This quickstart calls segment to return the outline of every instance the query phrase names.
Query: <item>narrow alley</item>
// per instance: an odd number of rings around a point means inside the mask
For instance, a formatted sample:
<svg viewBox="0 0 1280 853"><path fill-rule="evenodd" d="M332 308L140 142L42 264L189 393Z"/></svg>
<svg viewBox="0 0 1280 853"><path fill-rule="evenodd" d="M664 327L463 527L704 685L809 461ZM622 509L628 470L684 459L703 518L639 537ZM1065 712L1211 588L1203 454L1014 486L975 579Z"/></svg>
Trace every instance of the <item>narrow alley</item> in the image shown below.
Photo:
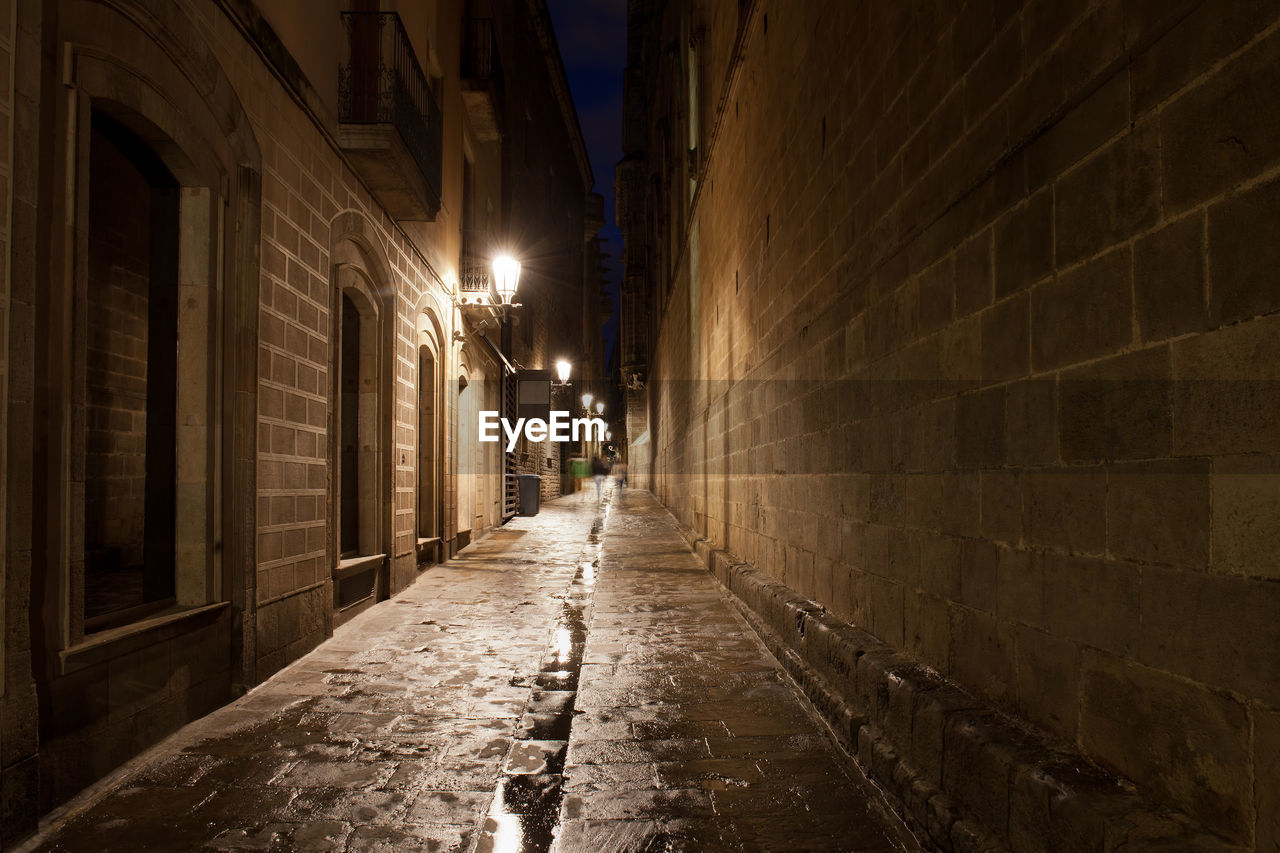
<svg viewBox="0 0 1280 853"><path fill-rule="evenodd" d="M0 852L220 850L626 853L646 851L1022 853L1280 853L1280 1L1252 0L9 0L0 6L0 401Z"/></svg>
<svg viewBox="0 0 1280 853"><path fill-rule="evenodd" d="M404 592L354 618L328 641L239 700L188 726L68 804L26 850L75 851L193 850L508 851L843 850L873 852L908 849L882 805L679 536L671 516L646 491L618 490L601 504L570 495L510 524L423 575Z"/></svg>

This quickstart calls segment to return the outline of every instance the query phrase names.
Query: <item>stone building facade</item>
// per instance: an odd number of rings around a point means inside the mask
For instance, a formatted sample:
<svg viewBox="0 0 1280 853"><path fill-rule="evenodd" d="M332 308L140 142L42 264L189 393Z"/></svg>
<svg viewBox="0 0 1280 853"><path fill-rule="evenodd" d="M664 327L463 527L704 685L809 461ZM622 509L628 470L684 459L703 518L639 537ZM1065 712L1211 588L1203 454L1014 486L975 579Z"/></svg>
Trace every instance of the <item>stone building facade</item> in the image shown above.
<svg viewBox="0 0 1280 853"><path fill-rule="evenodd" d="M497 447L476 442L476 413L502 407L516 370L565 357L598 374L598 279L583 259L595 238L587 226L592 177L542 0L294 3L284 0L15 0L0 13L0 241L0 479L0 663L0 847L31 833L38 816L177 727L234 697L315 646L350 614L407 586L421 568L445 558L510 515L505 461ZM462 304L488 289L488 265L502 251L524 261L526 274L505 327L491 309ZM527 335L553 317L564 326L513 349L508 328ZM530 238L546 223L560 223L550 249Z"/></svg>
<svg viewBox="0 0 1280 853"><path fill-rule="evenodd" d="M944 849L1099 849L1161 837L1173 849L1280 849L1280 480L1276 471L1280 324L1280 134L1273 103L1280 80L1280 8L1273 3L1010 0L928 3L631 0L623 160L617 170L618 220L625 234L623 352L633 473L689 527L691 539L868 769L926 841Z"/></svg>

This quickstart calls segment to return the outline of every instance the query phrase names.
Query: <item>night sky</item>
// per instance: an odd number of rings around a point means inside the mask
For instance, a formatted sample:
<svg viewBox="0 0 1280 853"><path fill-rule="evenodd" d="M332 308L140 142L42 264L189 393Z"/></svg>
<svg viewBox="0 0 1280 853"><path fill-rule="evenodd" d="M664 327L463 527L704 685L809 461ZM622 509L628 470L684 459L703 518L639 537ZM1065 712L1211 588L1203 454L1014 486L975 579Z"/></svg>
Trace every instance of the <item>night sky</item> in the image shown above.
<svg viewBox="0 0 1280 853"><path fill-rule="evenodd" d="M626 0L547 0L589 155L595 180L594 190L604 197L606 225L601 234L608 259L608 285L615 298L615 313L605 326L606 357L611 358L617 334L617 306L620 281L621 235L614 221L614 166L621 157L622 76L626 61Z"/></svg>

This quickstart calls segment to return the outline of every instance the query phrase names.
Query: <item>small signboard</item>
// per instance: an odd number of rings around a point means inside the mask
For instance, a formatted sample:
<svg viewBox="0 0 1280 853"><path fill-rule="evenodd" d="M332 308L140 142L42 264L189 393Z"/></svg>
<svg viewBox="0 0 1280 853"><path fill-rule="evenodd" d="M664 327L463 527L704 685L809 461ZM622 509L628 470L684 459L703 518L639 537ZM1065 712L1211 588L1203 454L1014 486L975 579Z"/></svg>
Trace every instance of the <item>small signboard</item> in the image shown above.
<svg viewBox="0 0 1280 853"><path fill-rule="evenodd" d="M550 419L552 373L548 370L520 370L517 374L517 418L539 418L545 421Z"/></svg>

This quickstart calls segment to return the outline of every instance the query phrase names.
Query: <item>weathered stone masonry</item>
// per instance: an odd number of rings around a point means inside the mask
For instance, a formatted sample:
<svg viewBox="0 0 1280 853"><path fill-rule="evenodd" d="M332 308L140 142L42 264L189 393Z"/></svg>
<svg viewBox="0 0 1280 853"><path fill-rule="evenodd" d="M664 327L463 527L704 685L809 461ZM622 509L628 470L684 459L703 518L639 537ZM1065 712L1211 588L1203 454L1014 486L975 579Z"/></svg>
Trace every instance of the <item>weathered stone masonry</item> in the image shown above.
<svg viewBox="0 0 1280 853"><path fill-rule="evenodd" d="M645 389L632 396L632 465L719 561L724 579L804 671L868 767L936 843L974 850L979 835L1017 850L1044 849L1050 838L1114 846L1128 833L1178 835L1188 830L1132 812L1170 807L1228 842L1263 851L1280 845L1280 607L1276 420L1280 310L1275 233L1280 221L1280 133L1272 100L1280 82L1280 10L1270 3L978 0L962 4L714 2L633 5L627 157L619 167L619 217L627 237L625 300L643 319L625 322ZM1145 806L1079 798L1042 761L1063 748L1133 781ZM805 626L843 638L820 653ZM1035 726L1030 742L1020 737L1014 718Z"/></svg>

